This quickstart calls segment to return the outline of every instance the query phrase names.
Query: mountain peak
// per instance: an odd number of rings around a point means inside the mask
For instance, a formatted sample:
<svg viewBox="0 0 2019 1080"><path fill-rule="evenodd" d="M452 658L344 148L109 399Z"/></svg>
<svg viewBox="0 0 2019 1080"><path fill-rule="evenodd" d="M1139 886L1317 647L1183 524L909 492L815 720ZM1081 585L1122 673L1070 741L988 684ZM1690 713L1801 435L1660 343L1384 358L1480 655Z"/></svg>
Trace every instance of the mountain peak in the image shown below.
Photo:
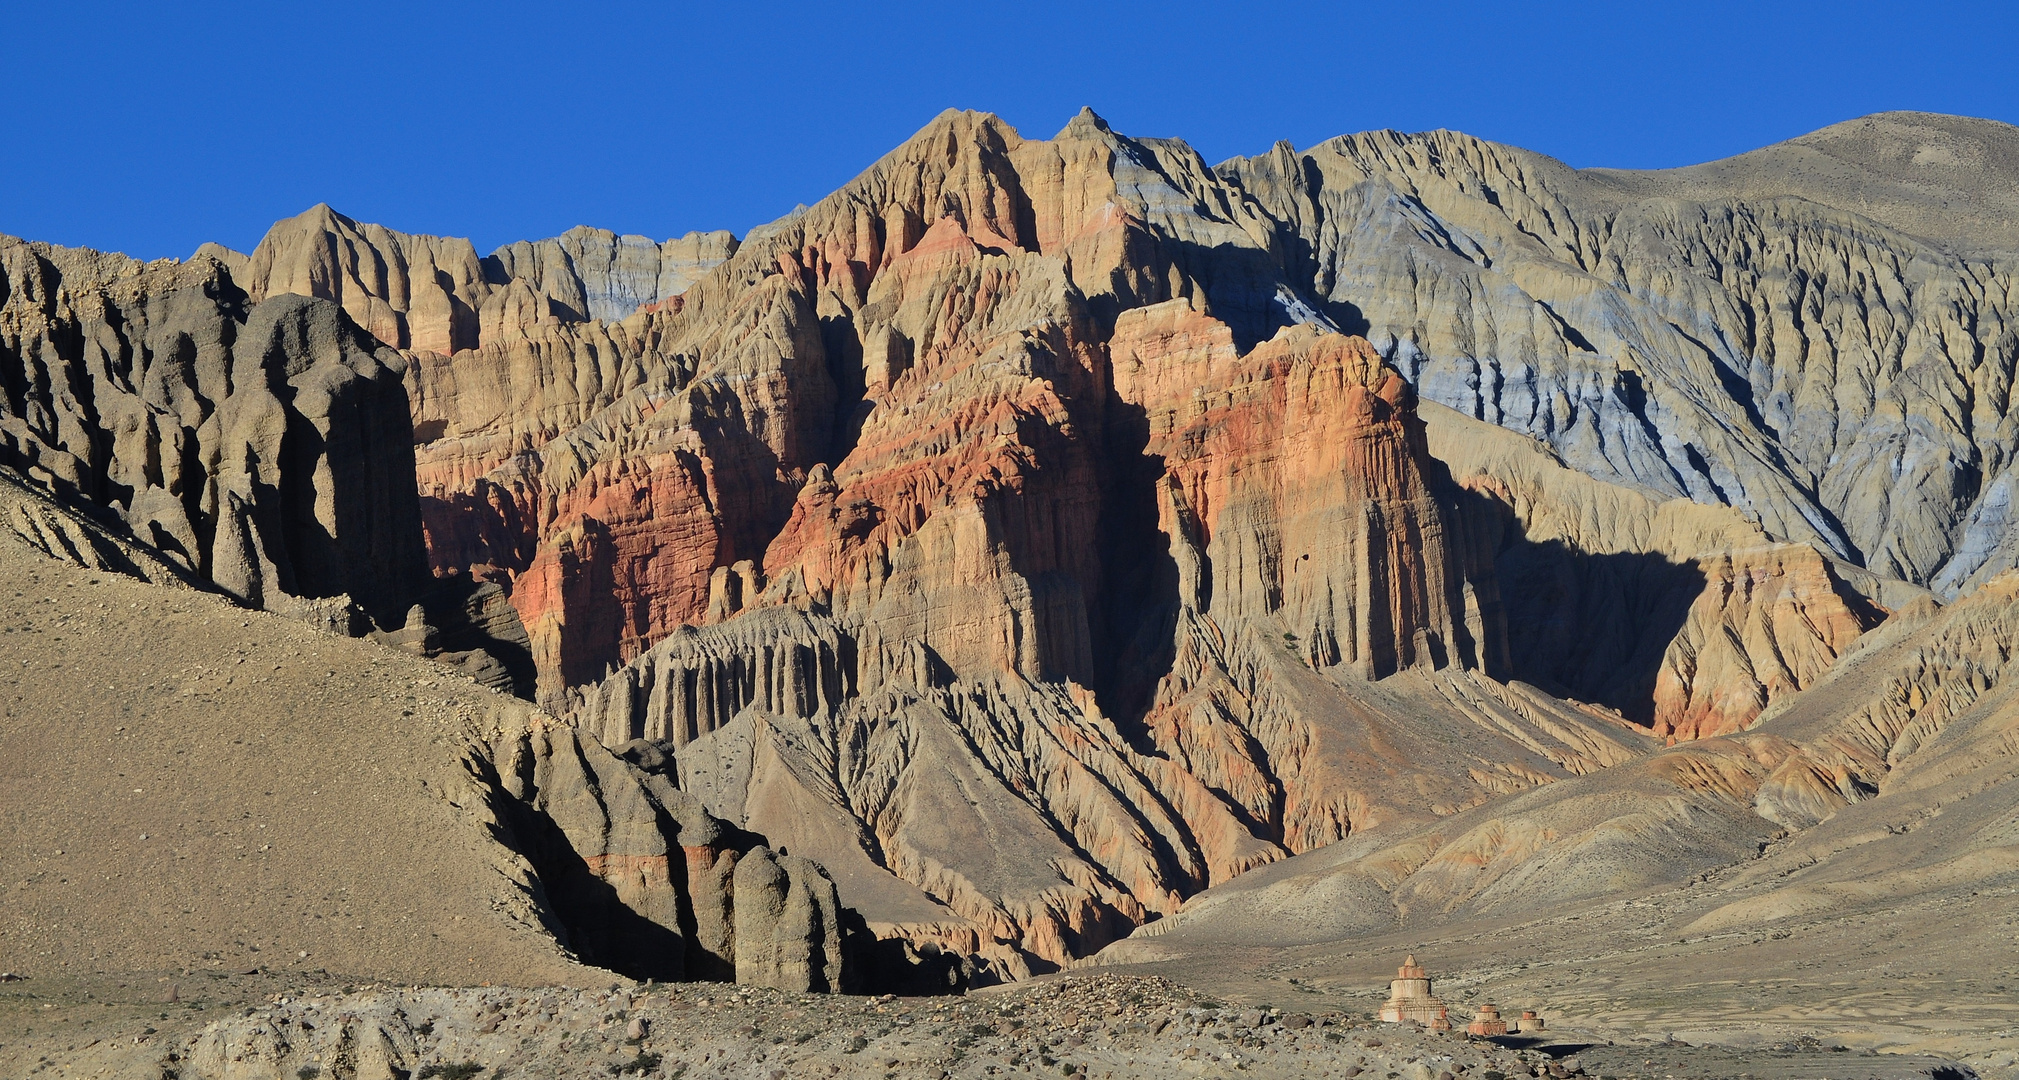
<svg viewBox="0 0 2019 1080"><path fill-rule="evenodd" d="M1083 106L1079 113L1053 138L1057 139L1078 138L1089 138L1111 133L1111 129L1106 120L1092 110L1090 106Z"/></svg>

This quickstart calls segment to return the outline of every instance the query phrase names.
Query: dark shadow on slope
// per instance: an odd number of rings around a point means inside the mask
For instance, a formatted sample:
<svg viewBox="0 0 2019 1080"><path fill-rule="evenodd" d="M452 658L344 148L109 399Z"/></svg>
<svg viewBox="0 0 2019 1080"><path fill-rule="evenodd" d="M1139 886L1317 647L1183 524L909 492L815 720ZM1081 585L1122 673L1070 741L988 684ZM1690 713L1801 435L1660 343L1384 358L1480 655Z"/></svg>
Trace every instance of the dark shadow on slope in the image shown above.
<svg viewBox="0 0 2019 1080"><path fill-rule="evenodd" d="M1179 580L1168 537L1159 526L1159 487L1166 473L1163 458L1145 454L1150 432L1143 407L1123 401L1109 389L1104 409L1103 488L1098 533L1102 586L1092 614L1096 696L1102 710L1139 749L1148 750L1141 723L1154 698L1158 683L1175 662L1175 631L1179 610ZM1201 245L1142 228L1129 234L1139 266L1174 266L1183 280L1177 291L1229 326L1237 349L1244 354L1285 326L1331 317L1325 306L1310 300L1294 275L1287 277L1281 253L1242 244ZM1111 332L1120 309L1170 299L1169 276L1159 273L1152 280L1115 281L1115 297L1088 304L1091 320L1101 337ZM1211 576L1200 582L1200 607L1210 603ZM1364 329L1365 319L1353 308L1348 319ZM1286 297L1309 314L1292 313Z"/></svg>
<svg viewBox="0 0 2019 1080"><path fill-rule="evenodd" d="M855 320L850 314L820 317L821 335L829 379L833 382L835 399L831 444L822 460L831 466L838 466L854 449L871 408L866 398L867 389L863 347Z"/></svg>
<svg viewBox="0 0 2019 1080"><path fill-rule="evenodd" d="M1480 492L1460 491L1460 512L1487 537L1499 533L1493 548L1493 567L1506 617L1511 678L1537 686L1547 692L1613 708L1636 724L1652 724L1655 685L1664 653L1682 629L1707 579L1694 560L1678 560L1659 553L1595 553L1580 550L1559 539L1531 541L1507 504Z"/></svg>
<svg viewBox="0 0 2019 1080"><path fill-rule="evenodd" d="M419 501L423 534L432 573L437 577L464 573L475 579L509 585L513 575L526 571L539 551L536 523L510 490L485 478L478 478L469 491L421 495Z"/></svg>
<svg viewBox="0 0 2019 1080"><path fill-rule="evenodd" d="M1322 265L1319 253L1307 235L1319 232L1327 213L1324 176L1315 159L1308 155L1295 155L1296 178L1282 178L1295 190L1296 216L1309 218L1308 224L1300 228L1297 222L1286 217L1281 207L1271 208L1270 215L1276 221L1276 235L1281 257L1280 273L1298 295L1306 295L1314 302L1313 307L1343 333L1366 338L1372 324L1358 305L1332 296L1333 275Z"/></svg>
<svg viewBox="0 0 2019 1080"><path fill-rule="evenodd" d="M1287 295L1312 315L1322 317L1323 306L1307 297L1308 281L1300 283L1288 276L1278 255L1265 249L1227 243L1211 247L1165 237L1160 239L1161 253L1203 292L1210 315L1230 325L1237 349L1244 353L1272 337L1279 328L1313 319L1296 317L1280 298Z"/></svg>
<svg viewBox="0 0 2019 1080"><path fill-rule="evenodd" d="M531 898L546 929L581 962L608 969L635 979L674 980L697 977L686 961L688 936L653 922L623 904L612 885L595 874L549 815L510 795L490 762L477 758L478 780L496 821L495 840L524 857L536 875ZM673 863L684 871L684 863L676 859Z"/></svg>
<svg viewBox="0 0 2019 1080"><path fill-rule="evenodd" d="M849 993L878 994L892 993L907 997L959 995L972 988L1000 983L1002 979L970 958L941 948L936 942L914 943L900 937L878 939L858 912L850 908L842 908L844 940L850 942L860 975L842 990Z"/></svg>
<svg viewBox="0 0 2019 1080"><path fill-rule="evenodd" d="M438 578L434 587L416 598L399 628L385 628L368 635L386 645L404 649L459 671L489 689L531 701L536 692L537 674L528 633L502 586L456 573Z"/></svg>
<svg viewBox="0 0 2019 1080"><path fill-rule="evenodd" d="M1344 333L1365 338L1371 329L1371 322L1357 305L1346 301L1328 299L1323 301L1322 312L1329 319Z"/></svg>
<svg viewBox="0 0 2019 1080"><path fill-rule="evenodd" d="M1672 321L1666 324L1680 337L1700 352L1711 367L1728 397L1741 407L1748 421L1755 430L1765 433L1774 441L1768 444L1777 464L1786 465L1781 459L1779 444L1780 431L1768 423L1759 407L1754 388L1746 375L1732 368L1723 356L1703 341L1683 330L1681 326Z"/></svg>
<svg viewBox="0 0 2019 1080"><path fill-rule="evenodd" d="M1558 540L1536 543L1522 538L1503 548L1495 562L1509 624L1511 668L1514 678L1581 700L1612 707L1637 724L1652 724L1655 687L1663 655L1682 628L1707 579L1694 561L1675 562L1659 554L1581 552Z"/></svg>
<svg viewBox="0 0 2019 1080"><path fill-rule="evenodd" d="M0 484L13 488L18 496L33 500L45 500L55 510L71 513L79 526L79 534L41 537L22 536L33 546L43 548L48 555L90 568L94 562L107 571L147 581L150 575L121 549L119 541L130 543L152 557L153 563L190 589L225 596L211 581L186 569L187 555L179 544L171 546L149 541L166 535L157 527L152 538L138 537L114 512L90 499L66 481L56 477L46 486L29 479L34 464L0 443ZM89 548L89 553L75 548L79 543Z"/></svg>
<svg viewBox="0 0 2019 1080"><path fill-rule="evenodd" d="M1658 450L1666 441L1650 413L1648 388L1639 372L1622 369L1617 373L1615 391L1618 400L1626 407L1628 414L1638 426L1649 448ZM1688 491L1692 488L1664 453L1659 459L1668 467L1677 491ZM1707 480L1709 475L1706 470L1703 474Z"/></svg>
<svg viewBox="0 0 2019 1080"><path fill-rule="evenodd" d="M1583 352L1595 354L1599 352L1587 336L1561 316L1549 303L1537 298L1534 303L1548 316L1568 345Z"/></svg>
<svg viewBox="0 0 2019 1080"><path fill-rule="evenodd" d="M1526 1035L1507 1035L1487 1038L1483 1040L1507 1050L1535 1050L1554 1059L1561 1059L1590 1049L1597 1044L1585 1042L1555 1041L1553 1035L1530 1036Z"/></svg>
<svg viewBox="0 0 2019 1080"><path fill-rule="evenodd" d="M858 910L843 905L837 912L844 962L841 985L818 988L829 992L926 996L964 993L970 987L996 981L971 957L942 949L935 943L914 943L901 938L879 939ZM680 905L679 923L687 944L684 975L690 981L735 981L734 960L701 947L692 903L696 892L685 859L674 858L668 870L685 901ZM613 752L639 772L677 787L676 748L672 742L637 739L616 748ZM724 850L745 854L768 841L763 836L724 824L714 842ZM661 803L657 823L662 835L675 836L680 830ZM869 853L879 865L885 865L880 851ZM818 953L818 942L809 942L809 950Z"/></svg>
<svg viewBox="0 0 2019 1080"><path fill-rule="evenodd" d="M1158 490L1167 469L1163 457L1145 453L1149 437L1148 418L1143 407L1123 401L1110 390L1106 418L1107 456L1098 532L1103 579L1101 594L1092 613L1096 699L1102 710L1140 752L1151 749L1142 721L1153 703L1158 684L1175 663L1175 631L1179 613L1178 570L1170 550L1170 539L1159 526Z"/></svg>

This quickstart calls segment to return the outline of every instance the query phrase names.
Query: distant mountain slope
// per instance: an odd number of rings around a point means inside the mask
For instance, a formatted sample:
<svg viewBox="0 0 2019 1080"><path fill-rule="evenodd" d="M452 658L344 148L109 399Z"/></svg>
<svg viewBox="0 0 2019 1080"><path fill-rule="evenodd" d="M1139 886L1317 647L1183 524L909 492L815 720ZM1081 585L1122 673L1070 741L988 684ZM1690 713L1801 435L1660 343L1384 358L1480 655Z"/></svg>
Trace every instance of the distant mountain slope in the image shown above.
<svg viewBox="0 0 2019 1080"><path fill-rule="evenodd" d="M1638 198L1670 198L1692 201L1747 200L1795 197L1856 214L1959 253L2019 252L2019 128L1998 121L1918 112L1885 112L1839 123L1787 141L1724 160L1669 170L1584 169L1585 177L1613 181L1622 193Z"/></svg>
<svg viewBox="0 0 2019 1080"><path fill-rule="evenodd" d="M1543 156L1450 132L1358 134L1218 166L1277 225L1283 270L1334 323L1366 334L1431 400L1544 440L1573 466L1603 480L1740 508L1776 538L1810 542L1883 575L1931 586L1949 597L2015 564L2010 512L2018 431L2010 391L2019 353L2019 255L1994 250L2004 233L1971 225L1970 212L1996 220L2011 193L2019 131L1996 123L1887 113L1721 163L1656 173L1578 172ZM1983 242L1953 252L1904 230L1938 225ZM1945 218L1942 199L1984 208Z"/></svg>
<svg viewBox="0 0 2019 1080"><path fill-rule="evenodd" d="M195 255L222 261L255 302L271 295L290 293L334 301L359 325L391 347L447 354L486 342L519 337L528 324L622 319L642 307L674 297L735 251L736 240L726 232L693 233L663 242L581 226L547 240L514 242L480 258L468 240L398 232L377 224L359 223L322 204L275 224L249 255L205 243Z"/></svg>

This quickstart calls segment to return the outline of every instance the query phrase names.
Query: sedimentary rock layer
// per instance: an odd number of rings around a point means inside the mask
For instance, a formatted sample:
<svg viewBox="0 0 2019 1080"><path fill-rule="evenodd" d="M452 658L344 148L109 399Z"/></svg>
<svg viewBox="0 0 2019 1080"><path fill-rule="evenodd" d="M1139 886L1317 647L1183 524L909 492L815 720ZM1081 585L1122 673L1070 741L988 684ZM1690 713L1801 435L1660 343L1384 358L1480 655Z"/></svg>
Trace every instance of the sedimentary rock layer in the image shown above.
<svg viewBox="0 0 2019 1080"><path fill-rule="evenodd" d="M1446 134L1357 136L1209 168L1181 142L1119 137L1089 113L1048 142L1021 139L991 117L945 117L834 197L765 229L687 296L619 324L521 323L520 337L415 370L434 565L505 581L534 570L520 606L541 653L549 693L596 678L747 583L771 584L766 554L815 466L841 467L892 421L940 406L898 386L922 360L956 373L1005 311L1028 326L1040 308L1058 329L1035 373L1076 410L1073 433L1105 469L1116 464L1109 411L1086 408L1119 314L1176 297L1227 326L1237 355L1289 324L1360 330L1427 398L1542 440L1571 468L1651 495L1734 505L1773 542L1812 543L1834 559L1953 594L2002 567L2012 345L2004 328L2012 274L2003 255L1950 253L1900 229L1926 226L1899 201L1858 205L1881 221L1821 202L1844 185L1776 199L1765 167L1688 177L1575 172L1531 154ZM1874 178L1891 165L1852 161L1854 139L1830 152ZM965 285L976 256L999 268ZM882 453L907 454L903 434Z"/></svg>

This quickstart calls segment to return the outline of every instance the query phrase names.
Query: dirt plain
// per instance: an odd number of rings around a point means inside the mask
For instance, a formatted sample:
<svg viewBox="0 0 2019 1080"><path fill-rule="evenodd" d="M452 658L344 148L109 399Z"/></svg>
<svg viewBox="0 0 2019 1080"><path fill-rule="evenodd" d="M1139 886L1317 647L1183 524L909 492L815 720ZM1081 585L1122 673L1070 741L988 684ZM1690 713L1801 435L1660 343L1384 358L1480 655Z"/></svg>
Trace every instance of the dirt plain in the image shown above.
<svg viewBox="0 0 2019 1080"><path fill-rule="evenodd" d="M1711 1077L1764 1080L1828 1077L1838 1080L1960 1080L1969 1073L1936 1056L1873 1054L1809 1038L1746 1050L1653 1040L1616 1044L1575 1028L1541 1038L1480 1039L1376 1022L1309 1002L1272 1006L1228 1002L1154 976L1060 975L956 998L829 997L709 984L614 984L605 989L339 987L327 976L281 983L244 976L204 982L199 991L220 996L162 1001L161 980L98 990L75 978L30 990L16 983L0 1000L9 1019L7 1076L353 1076L795 1078L1078 1076L1108 1080L1221 1076L1501 1080L1513 1077ZM42 1035L16 1033L32 1023Z"/></svg>

